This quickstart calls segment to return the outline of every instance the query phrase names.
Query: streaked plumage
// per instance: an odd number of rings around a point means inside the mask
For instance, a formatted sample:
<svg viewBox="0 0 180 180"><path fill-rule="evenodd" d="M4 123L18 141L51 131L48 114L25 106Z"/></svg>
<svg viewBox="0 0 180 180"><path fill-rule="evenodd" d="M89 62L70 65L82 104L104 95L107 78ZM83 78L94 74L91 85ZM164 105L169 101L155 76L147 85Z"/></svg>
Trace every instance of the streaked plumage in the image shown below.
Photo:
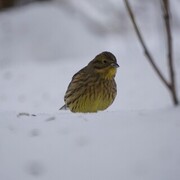
<svg viewBox="0 0 180 180"><path fill-rule="evenodd" d="M65 104L61 109L69 108L72 112L81 112L85 113L90 112L95 112L99 111L104 110L110 106L113 102L116 96L117 92L116 83L114 79L118 65L115 57L112 53L108 52L103 52L98 55L91 61L90 61L88 65L82 69L73 76L71 81L68 87L64 98Z"/></svg>

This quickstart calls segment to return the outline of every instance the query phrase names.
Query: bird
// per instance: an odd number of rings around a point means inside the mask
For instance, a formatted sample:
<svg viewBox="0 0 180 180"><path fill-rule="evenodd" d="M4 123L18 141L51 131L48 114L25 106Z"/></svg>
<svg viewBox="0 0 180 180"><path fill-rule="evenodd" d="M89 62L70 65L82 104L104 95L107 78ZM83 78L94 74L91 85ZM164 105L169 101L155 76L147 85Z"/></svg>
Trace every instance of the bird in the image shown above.
<svg viewBox="0 0 180 180"><path fill-rule="evenodd" d="M105 51L95 56L95 58L88 63L88 65L83 68L79 71L73 76L71 81L69 84L66 92L64 98L65 105L60 108L60 110L67 109L68 109L72 112L77 113L93 113L107 109L113 102L117 94L117 86L115 81L115 77L117 70L119 66L117 62L116 58L111 52Z"/></svg>

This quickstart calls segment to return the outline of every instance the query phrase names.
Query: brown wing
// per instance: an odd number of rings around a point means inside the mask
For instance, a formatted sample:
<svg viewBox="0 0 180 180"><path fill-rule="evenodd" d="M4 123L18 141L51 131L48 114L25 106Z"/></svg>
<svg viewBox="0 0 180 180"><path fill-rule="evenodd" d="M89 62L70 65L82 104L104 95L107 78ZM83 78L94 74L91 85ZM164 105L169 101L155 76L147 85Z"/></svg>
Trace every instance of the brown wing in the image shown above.
<svg viewBox="0 0 180 180"><path fill-rule="evenodd" d="M85 87L87 83L90 76L90 75L87 70L87 65L86 67L77 72L72 78L72 79L69 85L68 86L64 99L65 102L68 108L68 104L72 103L74 101L80 97L84 92L86 88Z"/></svg>

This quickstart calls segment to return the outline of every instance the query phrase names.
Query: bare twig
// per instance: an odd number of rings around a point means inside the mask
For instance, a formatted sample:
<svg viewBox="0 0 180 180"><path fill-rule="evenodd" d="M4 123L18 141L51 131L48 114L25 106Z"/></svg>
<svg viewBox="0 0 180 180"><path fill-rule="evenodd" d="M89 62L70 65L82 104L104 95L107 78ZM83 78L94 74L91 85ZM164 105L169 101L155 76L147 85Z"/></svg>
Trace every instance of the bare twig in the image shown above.
<svg viewBox="0 0 180 180"><path fill-rule="evenodd" d="M145 54L148 60L159 77L163 82L168 89L170 89L170 86L168 82L165 78L160 70L157 66L152 56L147 48L147 47L140 31L136 22L134 14L128 0L124 0L125 4L126 7L132 22L136 33L139 40L144 50L144 54Z"/></svg>
<svg viewBox="0 0 180 180"><path fill-rule="evenodd" d="M173 62L173 50L172 41L171 30L169 14L170 14L169 1L170 0L161 0L162 4L165 26L166 30L167 40L168 54L169 72L170 78L170 82L167 81L160 70L157 66L154 60L147 47L140 31L136 22L134 14L128 0L124 0L125 4L126 7L132 22L136 33L139 40L144 50L145 55L155 71L164 84L169 90L172 96L173 101L174 105L178 105L179 103L176 91L176 87L174 71Z"/></svg>
<svg viewBox="0 0 180 180"><path fill-rule="evenodd" d="M167 41L168 60L169 66L168 65L169 69L170 83L170 88L172 92L172 96L174 104L177 105L179 104L176 92L176 87L174 71L173 60L173 50L172 39L171 32L170 17L170 13L169 0L161 0L162 8L164 19L166 31Z"/></svg>

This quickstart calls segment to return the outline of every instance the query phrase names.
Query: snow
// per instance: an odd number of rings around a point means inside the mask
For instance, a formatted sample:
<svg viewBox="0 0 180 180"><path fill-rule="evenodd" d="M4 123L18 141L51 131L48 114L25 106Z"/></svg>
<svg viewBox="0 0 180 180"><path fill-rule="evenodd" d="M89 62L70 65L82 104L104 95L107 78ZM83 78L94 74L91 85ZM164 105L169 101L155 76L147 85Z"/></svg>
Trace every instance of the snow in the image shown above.
<svg viewBox="0 0 180 180"><path fill-rule="evenodd" d="M0 180L44 179L63 180L133 180L178 180L180 176L180 107L173 108L169 93L163 86L142 54L142 50L134 34L123 37L118 36L102 37L93 34L85 28L79 19L74 14L73 18L62 8L48 3L36 4L0 14L0 127ZM64 94L73 74L86 65L95 55L104 50L108 50L114 53L118 60L119 67L116 78L118 89L118 95L113 105L106 110L95 114L72 113L68 111L61 111L57 110L63 105L63 98ZM148 43L158 60L157 62L168 79L166 64L159 52L165 52L152 39L147 37ZM175 62L178 92L180 92L180 68L177 55ZM178 52L179 42L175 37L175 52Z"/></svg>
<svg viewBox="0 0 180 180"><path fill-rule="evenodd" d="M180 139L180 122L178 118L180 115L180 108L175 109L171 109L154 112L146 112L110 111L94 114L73 114L69 112L64 112L50 114L40 113L35 116L30 116L22 115L18 117L16 113L11 112L7 113L1 113L1 136L0 140L1 144L0 152L0 173L1 179L7 180L14 179L33 179L34 176L38 179L66 179L64 180L76 179L80 180L101 179L107 180L112 179L116 180L121 179L135 179L133 180L145 179L149 180L154 179L166 179L177 180L180 176L180 159L179 157L180 147L179 143Z"/></svg>

